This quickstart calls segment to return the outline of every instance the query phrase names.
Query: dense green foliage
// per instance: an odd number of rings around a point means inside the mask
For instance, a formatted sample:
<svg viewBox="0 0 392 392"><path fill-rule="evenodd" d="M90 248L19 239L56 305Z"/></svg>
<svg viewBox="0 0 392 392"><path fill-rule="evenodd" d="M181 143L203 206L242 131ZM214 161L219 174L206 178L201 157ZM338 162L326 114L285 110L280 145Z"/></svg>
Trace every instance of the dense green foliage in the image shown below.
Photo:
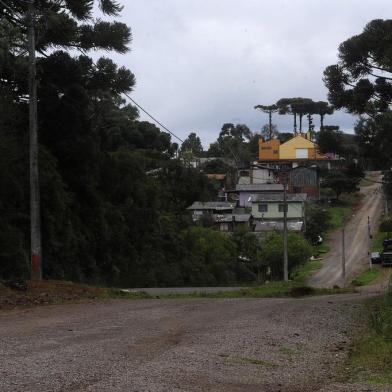
<svg viewBox="0 0 392 392"><path fill-rule="evenodd" d="M178 265L187 262L182 232L189 225L183 215L184 209L196 199L205 200L212 198L213 188L207 178L197 170L185 167L180 161L171 158L175 149L168 134L162 132L151 123L138 121L137 110L123 101L122 94L131 91L135 81L133 74L125 68L118 68L110 59L102 58L95 63L86 55L72 56L65 51L55 51L38 58L39 99L40 171L42 207L42 228L45 277L119 285L155 285L186 281L185 273L179 271ZM27 67L26 54L18 52L25 41L24 29L8 15L2 15L0 25L3 33L0 43L0 234L0 278L23 277L29 275L29 190L28 167L28 106L25 98ZM38 10L40 16L50 17L50 22L40 38L38 48L41 53L52 46L91 48L102 48L124 52L130 38L130 30L123 24L94 22L91 13L92 1L64 3L65 11L54 2L42 1ZM121 10L114 1L100 1L100 7L105 14L115 14ZM21 19L27 5L22 5L19 14ZM66 23L70 28L64 32L61 23Z"/></svg>
<svg viewBox="0 0 392 392"><path fill-rule="evenodd" d="M330 224L331 216L329 210L314 204L306 207L306 227L305 236L311 243L315 244L319 241L319 236L323 237L326 232L330 227L331 223Z"/></svg>
<svg viewBox="0 0 392 392"><path fill-rule="evenodd" d="M281 277L283 274L283 236L278 233L271 233L267 238L262 249L261 259L264 265L270 268L272 277ZM289 233L288 238L289 271L293 271L299 266L309 259L312 254L312 247L302 236L294 233Z"/></svg>
<svg viewBox="0 0 392 392"><path fill-rule="evenodd" d="M203 155L203 146L202 146L200 138L197 136L195 132L191 132L188 136L184 141L181 146L180 152L183 153L187 152L191 152L194 156L199 157Z"/></svg>
<svg viewBox="0 0 392 392"><path fill-rule="evenodd" d="M121 53L127 51L131 36L129 28L123 24L102 22L92 18L93 1L42 1L38 2L37 21L40 32L36 50L43 55L38 57L39 104L40 182L42 205L43 270L44 278L61 279L122 286L198 285L220 285L255 280L259 269L268 265L274 272L271 277L280 278L281 274L279 251L280 241L263 244L251 232L237 232L231 237L205 227L194 227L185 210L196 200L212 200L216 194L214 187L202 171L190 167L175 155L178 148L169 135L148 122L138 120L138 110L124 101L123 94L131 92L136 79L129 70L119 67L108 58L100 58L95 62L85 53L68 52L70 48L114 50ZM13 1L9 4L17 11L12 15L2 10L0 22L0 217L0 279L29 276L29 213L28 138L27 59L23 47L26 38L23 20L28 3ZM247 143L257 140L245 125L224 124L217 142L218 153L239 163L248 160L258 143ZM300 239L296 239L289 249L292 266L304 262L309 255ZM117 15L122 8L113 0L101 0L98 4L105 15ZM193 132L182 146L182 152L191 149L196 153L203 153L200 140ZM220 162L211 162L203 168L224 172L228 166ZM275 252L275 257L268 260L269 252Z"/></svg>
<svg viewBox="0 0 392 392"><path fill-rule="evenodd" d="M356 177L347 170L344 171L340 170L333 170L328 173L323 180L322 187L327 188L331 188L334 192L336 196L336 200L339 200L339 196L343 193L352 193L357 191L359 182L360 182L361 176Z"/></svg>
<svg viewBox="0 0 392 392"><path fill-rule="evenodd" d="M338 109L345 109L349 112L362 115L355 128L360 153L366 160L366 164L377 169L390 167L392 162L390 147L392 143L391 135L392 117L391 113L392 95L392 86L391 82L392 70L392 60L390 55L392 47L391 35L392 31L392 20L374 20L366 25L362 33L354 36L343 42L339 47L339 62L326 68L324 75L324 80L329 92L329 101Z"/></svg>

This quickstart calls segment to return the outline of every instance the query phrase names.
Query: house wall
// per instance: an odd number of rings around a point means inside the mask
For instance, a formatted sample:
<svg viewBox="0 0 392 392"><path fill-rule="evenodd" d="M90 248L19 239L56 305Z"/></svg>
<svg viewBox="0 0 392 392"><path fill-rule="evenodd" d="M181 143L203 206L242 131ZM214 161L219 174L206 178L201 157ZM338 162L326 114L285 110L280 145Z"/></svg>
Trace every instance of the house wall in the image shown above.
<svg viewBox="0 0 392 392"><path fill-rule="evenodd" d="M323 159L324 157L317 153L317 147L314 143L307 139L302 135L297 135L297 136L282 144L279 149L279 155L280 159L284 159L293 160L298 159L296 153L296 149L307 149L307 158L301 158L304 159L308 159L312 160L317 159Z"/></svg>
<svg viewBox="0 0 392 392"><path fill-rule="evenodd" d="M283 204L283 202L253 202L252 205L252 216L257 219L283 219L283 212L279 212L279 204ZM287 219L301 219L303 216L303 202L288 202L288 206ZM268 204L268 211L263 213L258 211L258 204Z"/></svg>
<svg viewBox="0 0 392 392"><path fill-rule="evenodd" d="M279 151L280 141L276 139L272 139L268 141L264 142L264 141L261 137L259 140L259 160L263 161L274 160L278 160L279 158Z"/></svg>
<svg viewBox="0 0 392 392"><path fill-rule="evenodd" d="M295 186L289 185L288 188L288 193L303 193L307 194L308 198L309 199L313 199L313 200L318 198L319 194L318 186Z"/></svg>
<svg viewBox="0 0 392 392"><path fill-rule="evenodd" d="M274 181L275 178L272 170L266 169L252 169L251 172L251 176L254 184L257 184L270 182Z"/></svg>

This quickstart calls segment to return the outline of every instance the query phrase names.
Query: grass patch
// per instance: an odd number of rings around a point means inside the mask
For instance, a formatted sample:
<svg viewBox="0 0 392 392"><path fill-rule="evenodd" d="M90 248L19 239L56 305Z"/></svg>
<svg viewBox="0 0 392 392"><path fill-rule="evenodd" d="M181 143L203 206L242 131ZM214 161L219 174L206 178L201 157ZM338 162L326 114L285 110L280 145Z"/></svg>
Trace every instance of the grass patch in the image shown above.
<svg viewBox="0 0 392 392"><path fill-rule="evenodd" d="M334 206L329 209L330 213L330 220L331 230L334 230L342 227L344 219L346 219L351 216L352 212L352 207L344 206Z"/></svg>
<svg viewBox="0 0 392 392"><path fill-rule="evenodd" d="M374 185L374 182L367 180L369 179L363 178L362 178L359 184L360 187L366 187Z"/></svg>
<svg viewBox="0 0 392 392"><path fill-rule="evenodd" d="M372 251L377 252L381 252L383 249L383 240L390 237L390 233L383 232L379 231L378 231L373 235L372 244Z"/></svg>
<svg viewBox="0 0 392 392"><path fill-rule="evenodd" d="M392 374L391 370L392 366L392 286L383 298L374 299L367 301L365 309L369 320L368 326L364 333L356 339L351 349L348 361L346 365L346 372L345 376L352 382L364 382L372 384L392 385Z"/></svg>
<svg viewBox="0 0 392 392"><path fill-rule="evenodd" d="M321 268L323 263L319 260L310 260L304 264L296 269L293 274L293 280L298 283L304 283L305 279L311 275L314 271Z"/></svg>
<svg viewBox="0 0 392 392"><path fill-rule="evenodd" d="M279 353L280 353L286 356L291 357L296 354L297 354L297 350L286 346L281 346L279 349Z"/></svg>
<svg viewBox="0 0 392 392"><path fill-rule="evenodd" d="M365 270L352 280L352 285L357 286L364 286L369 284L378 278L379 278L380 274L380 268L374 267L371 269Z"/></svg>
<svg viewBox="0 0 392 392"><path fill-rule="evenodd" d="M354 292L352 289L335 289L313 288L305 285L306 278L315 270L321 267L321 262L316 260L314 261L309 261L295 270L292 275L292 280L287 282L281 281L273 281L264 283L264 284L243 289L236 291L226 291L211 293L199 292L184 294L168 294L159 297L162 298L171 299L176 298L180 299L185 298L268 298L291 297L300 297L312 295L329 295Z"/></svg>
<svg viewBox="0 0 392 392"><path fill-rule="evenodd" d="M314 246L314 252L316 256L317 256L328 253L330 250L331 249L329 244L327 243L328 241L328 236L326 239L325 237L323 243L320 244L316 246Z"/></svg>

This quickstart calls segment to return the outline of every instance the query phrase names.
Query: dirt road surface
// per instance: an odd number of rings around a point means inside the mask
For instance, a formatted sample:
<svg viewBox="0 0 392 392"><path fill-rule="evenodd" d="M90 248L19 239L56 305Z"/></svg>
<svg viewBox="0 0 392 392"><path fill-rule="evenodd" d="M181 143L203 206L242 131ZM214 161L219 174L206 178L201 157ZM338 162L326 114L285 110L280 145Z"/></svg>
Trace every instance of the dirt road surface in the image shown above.
<svg viewBox="0 0 392 392"><path fill-rule="evenodd" d="M363 270L365 266L369 264L369 257L368 253L370 245L370 240L368 236L368 215L370 218L371 232L374 233L377 227L383 208L383 201L382 194L379 190L380 184L375 184L370 186L362 188L361 192L364 196L358 209L355 211L353 216L347 224L345 232L346 256L346 282L349 282L356 275ZM307 280L307 284L314 287L332 287L336 285L342 286L343 282L342 277L342 231L340 229L332 233L329 243L332 250L323 258L323 267Z"/></svg>
<svg viewBox="0 0 392 392"><path fill-rule="evenodd" d="M335 296L315 297L303 299L235 299L161 300L119 300L102 303L51 306L0 313L0 391L5 392L27 391L31 392L82 391L178 392L209 391L233 392L288 391L371 391L362 387L333 384L334 376L342 365L352 334L360 323L363 296L357 294Z"/></svg>

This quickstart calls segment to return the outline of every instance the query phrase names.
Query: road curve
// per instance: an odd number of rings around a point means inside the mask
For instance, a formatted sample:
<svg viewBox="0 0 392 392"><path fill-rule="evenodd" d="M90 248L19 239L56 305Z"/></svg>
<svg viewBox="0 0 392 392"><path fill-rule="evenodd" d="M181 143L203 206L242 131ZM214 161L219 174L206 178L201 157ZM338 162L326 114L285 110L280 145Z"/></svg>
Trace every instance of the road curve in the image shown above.
<svg viewBox="0 0 392 392"><path fill-rule="evenodd" d="M369 256L370 240L368 236L368 217L370 217L371 231L373 234L377 228L383 207L383 199L379 184L375 184L370 186L361 188L363 198L359 207L354 213L353 217L349 221L346 226L345 240L346 248L346 281L345 283L349 281L364 268L364 266L369 264ZM307 284L314 287L332 287L335 285L343 285L342 274L342 231L340 229L332 233L329 243L331 247L330 251L323 259L323 264L321 269L317 270L315 274L308 279Z"/></svg>

